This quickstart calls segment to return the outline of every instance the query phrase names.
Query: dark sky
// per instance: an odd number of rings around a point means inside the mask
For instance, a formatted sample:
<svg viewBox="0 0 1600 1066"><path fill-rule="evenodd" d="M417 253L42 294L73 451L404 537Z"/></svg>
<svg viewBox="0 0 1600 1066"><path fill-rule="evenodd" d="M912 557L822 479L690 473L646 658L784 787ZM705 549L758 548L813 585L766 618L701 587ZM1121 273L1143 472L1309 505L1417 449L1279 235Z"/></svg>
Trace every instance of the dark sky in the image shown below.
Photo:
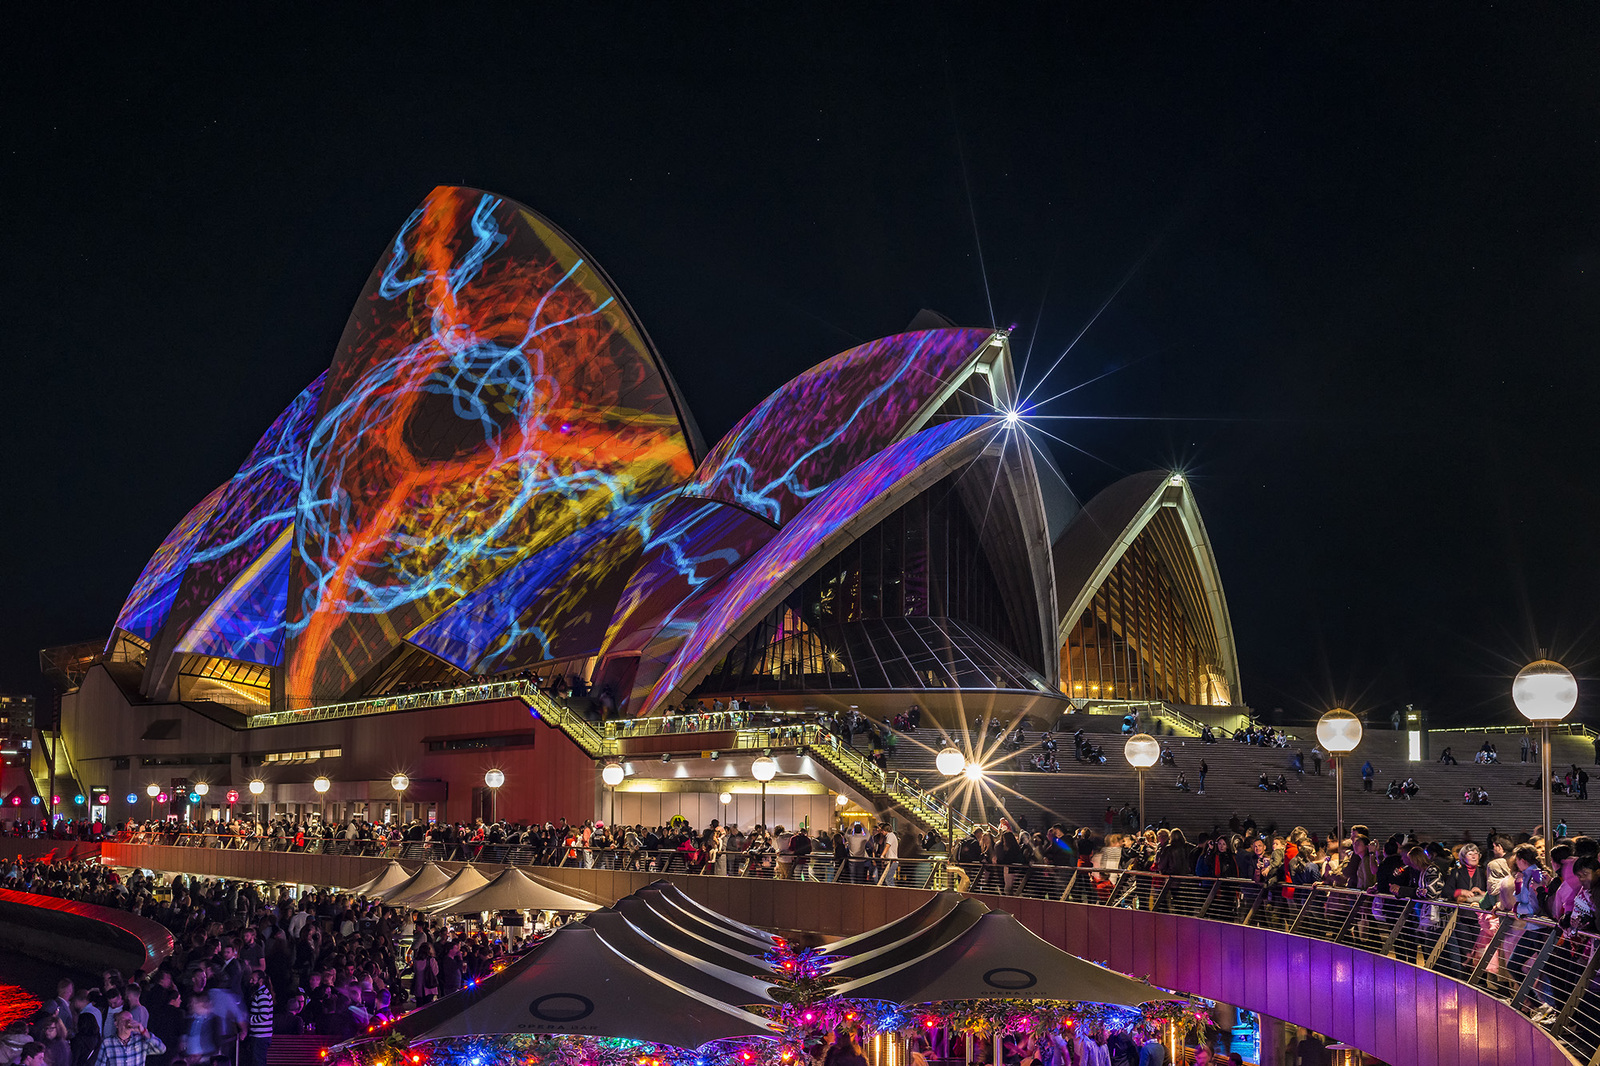
<svg viewBox="0 0 1600 1066"><path fill-rule="evenodd" d="M46 691L35 656L47 644L104 636L146 557L187 508L229 475L273 416L328 363L353 300L392 233L435 183L471 184L527 203L575 235L619 283L670 365L710 440L783 380L851 343L901 329L922 306L974 325L1015 323L1035 380L1126 277L1122 291L1044 385L1044 396L1116 371L1048 405L1049 412L1109 419L1046 423L1088 454L1055 446L1072 487L1083 498L1129 471L1176 464L1192 474L1229 594L1249 703L1301 713L1341 699L1378 712L1413 701L1441 716L1506 714L1510 674L1544 645L1594 684L1600 608L1600 430L1600 14L1593 7L1426 5L1115 5L865 5L872 18L817 5L520 5L516 7L227 5L186 9L188 19L106 7L8 28L0 72L7 307L0 689Z"/></svg>

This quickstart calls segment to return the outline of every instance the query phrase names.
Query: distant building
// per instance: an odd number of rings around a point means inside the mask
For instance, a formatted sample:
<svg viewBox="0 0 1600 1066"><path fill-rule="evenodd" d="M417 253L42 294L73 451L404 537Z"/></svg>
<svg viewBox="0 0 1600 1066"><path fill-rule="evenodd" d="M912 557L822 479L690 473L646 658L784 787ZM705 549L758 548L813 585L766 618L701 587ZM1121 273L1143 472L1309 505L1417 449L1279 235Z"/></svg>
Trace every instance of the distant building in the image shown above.
<svg viewBox="0 0 1600 1066"><path fill-rule="evenodd" d="M6 766L24 766L28 763L32 747L35 721L35 698L30 695L14 695L0 694L0 763ZM8 778L4 786L9 789L15 783Z"/></svg>

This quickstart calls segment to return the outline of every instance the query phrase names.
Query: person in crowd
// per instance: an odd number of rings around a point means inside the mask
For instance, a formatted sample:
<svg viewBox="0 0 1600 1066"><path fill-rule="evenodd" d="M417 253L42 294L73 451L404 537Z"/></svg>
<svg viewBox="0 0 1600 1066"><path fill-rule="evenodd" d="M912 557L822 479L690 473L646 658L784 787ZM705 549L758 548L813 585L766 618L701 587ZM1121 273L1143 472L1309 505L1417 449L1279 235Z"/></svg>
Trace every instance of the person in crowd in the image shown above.
<svg viewBox="0 0 1600 1066"><path fill-rule="evenodd" d="M116 1016L115 1029L111 1036L102 1041L95 1062L95 1066L144 1066L151 1055L163 1055L167 1049L165 1044L141 1025L127 1011L120 1011Z"/></svg>

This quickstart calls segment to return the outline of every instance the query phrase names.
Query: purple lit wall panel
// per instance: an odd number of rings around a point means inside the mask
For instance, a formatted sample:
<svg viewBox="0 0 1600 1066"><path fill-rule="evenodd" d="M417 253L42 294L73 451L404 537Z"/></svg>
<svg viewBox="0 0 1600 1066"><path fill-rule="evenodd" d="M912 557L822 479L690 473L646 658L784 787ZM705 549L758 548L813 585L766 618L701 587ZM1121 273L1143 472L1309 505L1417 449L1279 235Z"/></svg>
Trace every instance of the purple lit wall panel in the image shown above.
<svg viewBox="0 0 1600 1066"><path fill-rule="evenodd" d="M1437 998L1437 1013L1433 1020L1435 1031L1439 1037L1437 1044L1440 1066L1460 1066L1462 1057L1457 1041L1443 1038L1445 1034L1459 1031L1458 1013L1459 987L1455 982L1433 975Z"/></svg>
<svg viewBox="0 0 1600 1066"><path fill-rule="evenodd" d="M882 494L941 453L973 433L994 425L994 419L970 416L929 428L876 454L811 501L780 533L718 587L714 598L645 702L648 709L660 705L702 662L715 644L730 634L772 591L795 574L802 563L839 529Z"/></svg>
<svg viewBox="0 0 1600 1066"><path fill-rule="evenodd" d="M1353 996L1356 1006L1354 1014L1352 1033L1349 1042L1365 1049L1373 1048L1377 1042L1378 1024L1374 1012L1363 1007L1373 1001L1376 994L1375 973L1376 957L1360 951L1352 953Z"/></svg>
<svg viewBox="0 0 1600 1066"><path fill-rule="evenodd" d="M1458 997L1457 1010L1457 1029L1462 1038L1458 1043L1460 1050L1459 1063L1463 1066L1480 1066L1480 1059L1476 1046L1485 1039L1482 1025L1479 1020L1480 1010L1477 997L1467 993L1459 993ZM1492 1030L1488 1041L1493 1044Z"/></svg>
<svg viewBox="0 0 1600 1066"><path fill-rule="evenodd" d="M990 330L946 329L913 332L882 338L834 356L782 386L742 419L711 451L686 488L686 494L736 504L778 525L786 524L805 504L842 475L902 436L910 420L971 362L994 337Z"/></svg>

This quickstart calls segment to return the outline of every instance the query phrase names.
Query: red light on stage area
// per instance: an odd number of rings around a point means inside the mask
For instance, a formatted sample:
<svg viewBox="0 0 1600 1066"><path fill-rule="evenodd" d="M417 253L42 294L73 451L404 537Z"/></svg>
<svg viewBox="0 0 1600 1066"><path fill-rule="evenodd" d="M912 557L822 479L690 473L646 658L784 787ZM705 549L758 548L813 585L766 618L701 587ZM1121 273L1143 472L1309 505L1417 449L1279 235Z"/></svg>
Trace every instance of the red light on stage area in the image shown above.
<svg viewBox="0 0 1600 1066"><path fill-rule="evenodd" d="M58 795L52 797L52 803L55 805L60 805L62 801L60 796Z"/></svg>
<svg viewBox="0 0 1600 1066"><path fill-rule="evenodd" d="M231 789L227 792L226 799L229 804L237 803L239 799L239 791Z"/></svg>
<svg viewBox="0 0 1600 1066"><path fill-rule="evenodd" d="M110 803L109 796L103 794L96 797L96 803L103 806Z"/></svg>

